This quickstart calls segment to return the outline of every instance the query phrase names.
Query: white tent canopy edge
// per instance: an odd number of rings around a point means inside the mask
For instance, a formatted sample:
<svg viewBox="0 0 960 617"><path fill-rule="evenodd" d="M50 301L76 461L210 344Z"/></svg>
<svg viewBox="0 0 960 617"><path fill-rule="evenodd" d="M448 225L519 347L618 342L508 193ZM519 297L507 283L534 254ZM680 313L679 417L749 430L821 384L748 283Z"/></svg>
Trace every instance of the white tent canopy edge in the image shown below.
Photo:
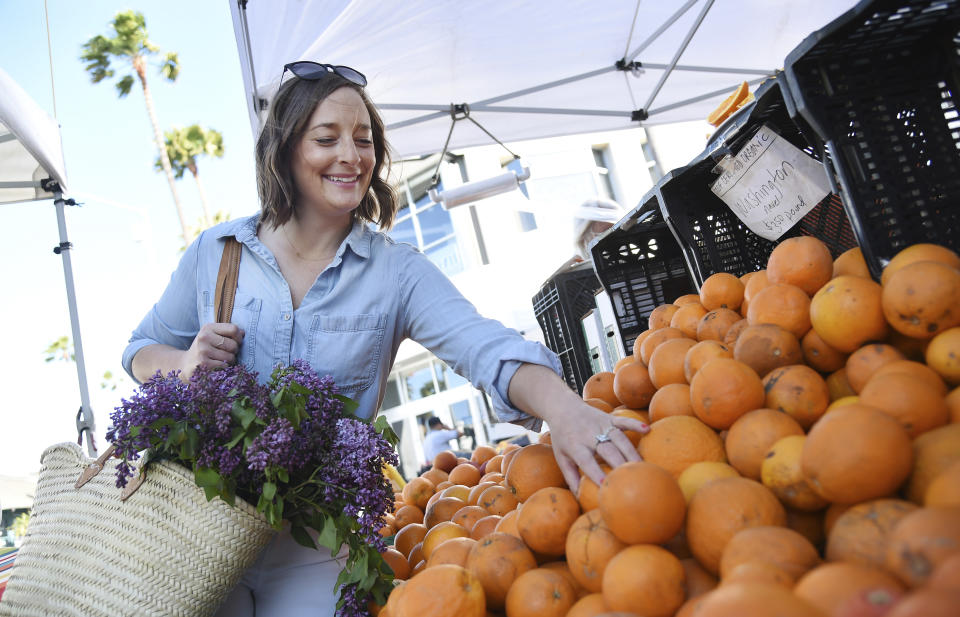
<svg viewBox="0 0 960 617"><path fill-rule="evenodd" d="M93 439L95 432L95 421L89 397L70 251L72 246L68 239L64 209L68 201L63 198L66 185L66 173L59 125L22 88L0 68L0 204L53 199L56 211L60 243L54 250L62 258L73 342L81 400L81 405L77 417L77 427L81 436L86 433L89 454L94 457L96 450Z"/></svg>
<svg viewBox="0 0 960 617"><path fill-rule="evenodd" d="M583 0L491 2L461 2L457 0L410 0L392 5L370 0L230 0L253 134L258 134L266 104L276 91L285 63L302 59L352 66L368 75L367 91L384 116L391 145L400 158L439 152L450 129L453 106L465 111L503 142L704 119L743 79L755 86L781 66L786 54L807 36L853 6L854 0L673 0L667 1L611 0L601 3ZM458 123L451 137L450 149L493 143L489 136L470 123Z"/></svg>
<svg viewBox="0 0 960 617"><path fill-rule="evenodd" d="M0 152L0 204L53 198L53 193L42 188L40 182L48 177L57 182L62 190L66 190L66 175L59 127L56 121L34 102L22 88L0 68Z"/></svg>

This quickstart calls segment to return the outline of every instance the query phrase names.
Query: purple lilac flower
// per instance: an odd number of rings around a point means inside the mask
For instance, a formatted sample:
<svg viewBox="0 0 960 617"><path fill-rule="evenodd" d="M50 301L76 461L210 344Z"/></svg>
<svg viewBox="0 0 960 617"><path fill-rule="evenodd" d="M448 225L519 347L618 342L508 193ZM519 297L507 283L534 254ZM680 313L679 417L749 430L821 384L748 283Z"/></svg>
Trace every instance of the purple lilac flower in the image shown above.
<svg viewBox="0 0 960 617"><path fill-rule="evenodd" d="M367 609L367 605L372 598L372 594L358 594L357 585L354 584L341 587L341 595L344 599L344 605L336 611L336 617L366 617L370 614Z"/></svg>
<svg viewBox="0 0 960 617"><path fill-rule="evenodd" d="M343 512L360 523L360 532L366 542L381 551L386 548L378 531L383 526L383 516L390 508L393 496L392 490L383 475L382 468L383 463L397 464L397 453L383 438L378 435L372 425L357 420L344 418L338 421L334 445L320 465L320 479L327 484L324 491L324 501L332 507L340 506ZM345 491L352 493L349 497Z"/></svg>
<svg viewBox="0 0 960 617"><path fill-rule="evenodd" d="M294 429L290 422L284 418L276 418L253 441L247 450L248 469L262 471L269 466L278 466L287 467L292 457L292 447L294 443Z"/></svg>

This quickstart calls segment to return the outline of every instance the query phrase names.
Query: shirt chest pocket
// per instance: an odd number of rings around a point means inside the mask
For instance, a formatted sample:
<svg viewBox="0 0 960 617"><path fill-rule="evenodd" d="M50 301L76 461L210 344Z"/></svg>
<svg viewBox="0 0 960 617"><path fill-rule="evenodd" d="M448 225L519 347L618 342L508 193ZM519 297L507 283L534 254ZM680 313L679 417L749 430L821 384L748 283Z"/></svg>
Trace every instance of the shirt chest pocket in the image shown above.
<svg viewBox="0 0 960 617"><path fill-rule="evenodd" d="M386 325L386 315L380 314L342 315L314 315L311 320L307 353L307 361L321 376L329 374L344 394L358 393L368 388L373 382L379 368Z"/></svg>
<svg viewBox="0 0 960 617"><path fill-rule="evenodd" d="M243 365L250 370L255 370L257 331L260 319L262 300L244 293L238 290L234 301L231 322L239 326L244 332L244 337L238 353L237 363ZM215 320L213 300L213 294L206 291L203 293L204 309L204 323L210 323Z"/></svg>

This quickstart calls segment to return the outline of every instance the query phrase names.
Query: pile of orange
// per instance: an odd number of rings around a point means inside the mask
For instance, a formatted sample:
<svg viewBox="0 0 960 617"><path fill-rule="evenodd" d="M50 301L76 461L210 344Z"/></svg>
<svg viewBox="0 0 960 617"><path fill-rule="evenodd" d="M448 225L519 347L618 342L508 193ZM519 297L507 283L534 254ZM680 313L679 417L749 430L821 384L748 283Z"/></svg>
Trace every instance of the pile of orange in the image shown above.
<svg viewBox="0 0 960 617"><path fill-rule="evenodd" d="M568 490L545 432L539 444L495 450L482 445L467 461L447 452L437 457L434 468L404 486L383 534L396 536L385 557L400 581L384 607L370 607L381 616L580 617L607 615L662 617L781 616L933 616L960 615L960 256L940 246L916 245L903 250L885 269L880 284L871 279L858 248L833 259L825 245L811 236L786 239L773 250L766 269L740 277L722 273L707 278L699 293L656 308L628 357L588 380L581 394L586 402L606 412L650 421L650 433L630 435L644 461L609 469L601 486L584 477L576 494Z"/></svg>

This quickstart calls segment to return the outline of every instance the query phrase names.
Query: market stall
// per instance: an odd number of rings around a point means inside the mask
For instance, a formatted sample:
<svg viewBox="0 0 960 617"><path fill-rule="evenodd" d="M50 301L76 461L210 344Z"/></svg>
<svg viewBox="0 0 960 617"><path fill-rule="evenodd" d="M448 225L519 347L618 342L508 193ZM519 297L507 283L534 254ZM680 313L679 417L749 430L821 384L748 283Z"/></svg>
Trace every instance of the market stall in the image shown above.
<svg viewBox="0 0 960 617"><path fill-rule="evenodd" d="M441 503L456 495L457 486L431 491L430 482L464 478L457 459L436 465L406 486L426 486L426 492L398 495L392 560L407 579L382 608L388 614L478 615L504 610L507 615L748 615L752 617L852 615L955 615L960 602L960 311L960 232L957 227L960 139L958 114L960 5L956 0L866 0L805 38L786 58L786 70L755 90L755 100L730 116L704 150L687 165L667 173L621 221L591 244L595 272L610 295L620 294L619 327L633 347L613 369L590 375L579 392L587 403L614 416L649 421L649 433L626 432L643 460L607 469L601 484L584 475L577 486L565 485L551 454L549 433L525 448L472 454L488 471L467 496L497 518L491 534L483 517L472 523L463 510ZM556 303L561 314L596 287L582 284ZM416 497L429 499L423 525L408 522ZM451 510L450 540L437 542L440 510ZM430 601L437 595L458 609L444 611ZM596 435L598 462L609 436ZM552 289L561 289L572 272L567 270ZM459 562L455 546L469 546Z"/></svg>

